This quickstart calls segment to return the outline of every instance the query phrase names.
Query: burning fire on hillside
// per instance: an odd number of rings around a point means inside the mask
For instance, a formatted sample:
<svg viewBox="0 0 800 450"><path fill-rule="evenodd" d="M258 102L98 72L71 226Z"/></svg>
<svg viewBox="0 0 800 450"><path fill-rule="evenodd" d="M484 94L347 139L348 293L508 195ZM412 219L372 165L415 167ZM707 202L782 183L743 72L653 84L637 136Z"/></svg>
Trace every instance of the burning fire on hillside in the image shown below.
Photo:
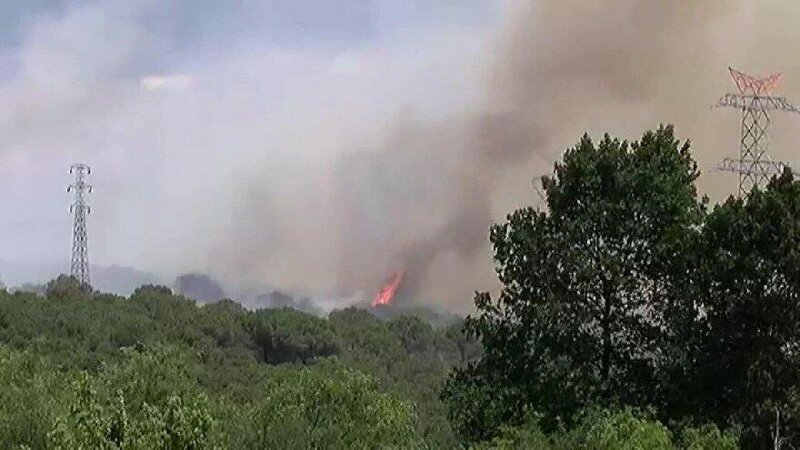
<svg viewBox="0 0 800 450"><path fill-rule="evenodd" d="M376 295L371 304L372 307L391 305L393 299L403 280L404 273L403 271L399 271L394 274L392 281L384 285Z"/></svg>

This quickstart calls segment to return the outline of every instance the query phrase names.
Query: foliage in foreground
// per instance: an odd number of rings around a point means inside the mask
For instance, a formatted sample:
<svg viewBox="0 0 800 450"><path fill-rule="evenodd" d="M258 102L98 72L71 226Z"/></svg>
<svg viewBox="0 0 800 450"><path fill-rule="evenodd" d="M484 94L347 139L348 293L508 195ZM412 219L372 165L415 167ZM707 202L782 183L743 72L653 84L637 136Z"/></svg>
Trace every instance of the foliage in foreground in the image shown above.
<svg viewBox="0 0 800 450"><path fill-rule="evenodd" d="M386 445L404 448L418 443L434 448L455 448L458 444L436 394L450 367L477 354L477 344L460 333L460 325L437 329L416 317L402 316L381 320L366 311L353 308L333 312L329 320L289 309L249 311L229 300L201 306L160 286L143 286L128 299L85 290L67 276L50 282L49 296L0 290L0 448L24 445L33 449L76 447L81 441L91 448L184 448L182 443L193 442L193 448L290 448L300 442L339 441L350 447L373 448ZM316 395L324 396L316 403L292 403ZM262 438L264 429L270 429L269 438Z"/></svg>
<svg viewBox="0 0 800 450"><path fill-rule="evenodd" d="M561 430L548 435L542 432L534 420L517 427L501 427L499 435L490 441L475 445L475 450L506 450L519 449L542 450L567 450L578 449L605 450L636 450L640 449L657 450L734 450L738 449L737 438L734 434L720 432L715 426L707 426L700 429L688 427L678 439L663 424L631 409L627 408L619 411L590 410L584 413L575 427L569 431Z"/></svg>
<svg viewBox="0 0 800 450"><path fill-rule="evenodd" d="M332 360L313 368L306 368L285 373L267 383L263 397L255 406L246 424L256 432L248 434L253 439L237 443L236 448L351 448L355 449L382 448L414 448L416 439L414 415L410 406L396 398L380 392L375 382L364 374L347 369Z"/></svg>
<svg viewBox="0 0 800 450"><path fill-rule="evenodd" d="M800 445L800 419L797 393L800 386L800 236L800 184L789 169L762 191L757 189L744 199L732 198L709 211L705 200L697 197L694 182L699 174L686 144L676 140L671 127L663 127L630 144L607 136L596 145L586 135L556 166L554 175L543 179L547 211L524 208L509 215L506 222L492 227L491 236L498 275L504 287L497 299L484 292L476 296L477 315L466 320L469 333L481 341L484 351L481 360L455 370L442 393L453 424L459 434L472 441L492 439L505 427L518 425L521 418L535 413L544 432L577 426L581 411L625 405L652 410L662 423L714 423L721 429L739 428L743 447L771 448L776 424L786 445Z"/></svg>
<svg viewBox="0 0 800 450"><path fill-rule="evenodd" d="M250 405L234 405L219 397L215 403L206 395L191 372L191 356L181 348L157 345L152 348L126 350L123 360L92 374L83 371L59 382L51 375L52 367L41 366L29 381L22 377L32 374L19 371L20 367L29 364L27 355L1 348L0 375L9 382L3 392L8 393L0 413L0 439L5 447L23 445L32 448L78 449L198 449L221 448L414 448L422 443L415 430L415 418L412 406L392 395L381 392L378 385L371 377L343 366L336 360L327 360L310 367L277 367L268 382L262 385L259 397ZM44 387L56 388L61 397L53 398ZM11 372L22 376L9 380Z"/></svg>

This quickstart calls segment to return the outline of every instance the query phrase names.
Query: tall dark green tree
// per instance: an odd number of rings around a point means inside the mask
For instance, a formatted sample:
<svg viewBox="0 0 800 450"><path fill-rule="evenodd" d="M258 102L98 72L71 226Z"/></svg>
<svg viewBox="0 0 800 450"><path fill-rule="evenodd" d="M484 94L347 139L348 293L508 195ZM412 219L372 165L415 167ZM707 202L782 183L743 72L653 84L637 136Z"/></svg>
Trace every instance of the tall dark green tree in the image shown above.
<svg viewBox="0 0 800 450"><path fill-rule="evenodd" d="M48 282L46 286L46 297L54 299L79 298L87 295L92 292L92 288L87 284L82 284L77 278L63 274Z"/></svg>
<svg viewBox="0 0 800 450"><path fill-rule="evenodd" d="M288 308L269 310L259 310L253 315L251 335L254 341L261 351L264 361L270 363L297 362L295 361L310 362L320 357L333 355L339 352L339 345L333 329L327 321L312 315Z"/></svg>
<svg viewBox="0 0 800 450"><path fill-rule="evenodd" d="M523 208L509 215L506 222L493 227L490 234L498 276L504 287L496 300L484 292L476 296L478 315L467 320L467 329L483 342L484 354L480 362L454 373L442 396L451 403L451 415L462 432L474 440L489 437L501 422L520 420L530 411L542 415L546 428L590 404L624 403L643 406L655 402L661 381L658 368L668 363L670 331L661 314L674 302L673 281L684 275L690 262L682 258L693 241L703 214L704 202L699 200L693 183L699 174L687 144L675 138L672 127L661 127L631 144L606 135L597 145L586 135L556 166L553 177L542 178L548 209Z"/></svg>
<svg viewBox="0 0 800 450"><path fill-rule="evenodd" d="M777 410L781 415L782 434L796 446L800 444L800 411L795 400L800 379L800 184L788 169L782 176L774 180L763 190L754 190L745 199L731 198L710 213L705 224L700 249L701 263L693 275L691 295L699 302L694 336L699 340L686 388L698 402L692 409L719 423L740 425L743 429L743 444L748 448L771 448Z"/></svg>

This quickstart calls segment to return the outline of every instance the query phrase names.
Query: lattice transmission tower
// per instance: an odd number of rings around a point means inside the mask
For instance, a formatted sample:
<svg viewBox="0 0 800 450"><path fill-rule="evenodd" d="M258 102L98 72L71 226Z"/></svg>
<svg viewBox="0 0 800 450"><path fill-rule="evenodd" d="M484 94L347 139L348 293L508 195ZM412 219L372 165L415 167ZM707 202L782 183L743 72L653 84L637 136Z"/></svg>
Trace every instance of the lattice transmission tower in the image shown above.
<svg viewBox="0 0 800 450"><path fill-rule="evenodd" d="M739 174L739 195L744 196L755 186L762 186L768 182L770 178L783 172L784 164L772 160L768 153L769 143L768 129L771 122L770 112L777 111L800 113L800 111L785 98L771 95L783 77L780 73L761 78L757 78L747 75L729 67L731 76L740 93L728 93L717 102L716 107L732 107L742 111L741 126L740 151L738 159L724 158L717 169Z"/></svg>
<svg viewBox="0 0 800 450"><path fill-rule="evenodd" d="M91 173L90 167L85 164L78 163L71 166L69 171L75 175L75 181L67 187L67 192L74 192L75 199L74 203L70 206L70 210L74 215L71 266L71 275L77 279L81 284L90 285L90 278L88 256L88 244L86 222L86 218L90 211L90 206L86 203L85 194L92 191L92 186L85 182L85 177Z"/></svg>

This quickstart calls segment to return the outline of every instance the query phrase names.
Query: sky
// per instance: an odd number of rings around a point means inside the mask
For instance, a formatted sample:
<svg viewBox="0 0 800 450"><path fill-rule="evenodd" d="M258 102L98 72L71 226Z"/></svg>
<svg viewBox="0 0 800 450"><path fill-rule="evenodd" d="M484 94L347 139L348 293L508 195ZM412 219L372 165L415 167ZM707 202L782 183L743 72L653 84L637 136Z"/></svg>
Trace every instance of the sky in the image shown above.
<svg viewBox="0 0 800 450"><path fill-rule="evenodd" d="M0 188L5 220L0 221L0 260L68 265L71 240L69 166L78 161L92 166L88 252L92 264L127 266L171 278L184 272L204 272L239 290L273 287L325 299L368 299L399 270L407 274L398 295L468 311L473 291L496 289L487 229L515 208L540 202L531 186L585 131L598 139L605 131L630 140L661 123L675 123L679 137L690 138L703 174L699 189L717 202L736 190L737 177L712 170L721 158L737 155L739 124L737 112L710 108L719 97L732 90L728 65L758 76L780 70L786 75L778 93L800 100L799 4L792 0L712 0L676 4L633 0L564 2L560 0L249 0L224 2L213 0L0 0ZM773 157L800 165L795 143L800 137L800 120L782 115L773 121Z"/></svg>
<svg viewBox="0 0 800 450"><path fill-rule="evenodd" d="M308 179L298 173L278 186L293 193L306 188L318 167L329 163L336 146L369 146L369 131L386 125L409 104L422 114L439 114L468 102L474 74L458 73L481 45L479 35L491 32L500 15L501 3L487 0L350 0L344 1L288 0L221 2L212 0L126 1L3 0L0 6L0 183L9 215L0 226L3 259L27 261L68 261L70 238L69 196L65 192L71 163L81 161L93 166L90 226L90 257L93 263L128 265L156 272L214 271L213 252L225 244L208 236L225 232L236 216L237 199L248 194L245 179L280 170L282 165L308 166ZM266 168L259 173L249 173L254 163ZM337 114L335 127L328 122Z"/></svg>

